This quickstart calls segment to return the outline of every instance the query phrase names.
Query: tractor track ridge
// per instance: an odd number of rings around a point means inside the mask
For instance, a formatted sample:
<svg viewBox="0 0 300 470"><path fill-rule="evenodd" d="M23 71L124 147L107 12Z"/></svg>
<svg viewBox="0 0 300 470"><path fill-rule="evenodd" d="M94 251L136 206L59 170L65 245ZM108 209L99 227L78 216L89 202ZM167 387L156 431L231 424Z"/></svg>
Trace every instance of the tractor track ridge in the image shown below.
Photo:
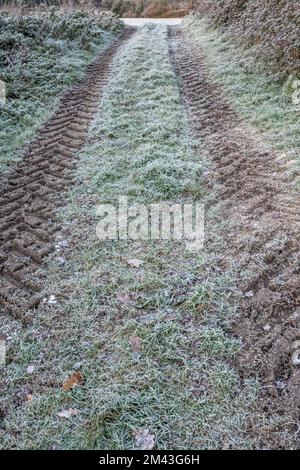
<svg viewBox="0 0 300 470"><path fill-rule="evenodd" d="M187 110L191 131L209 157L210 167L204 183L209 193L214 192L216 196L211 204L218 209L227 222L222 234L225 245L217 255L220 269L225 272L233 266L238 275L238 287L241 293L238 319L233 326L233 333L242 339L244 347L237 360L237 368L242 379L258 377L263 385L261 397L265 412L270 415L274 412L290 416L291 422L299 423L300 395L300 369L292 360L297 342L300 338L300 195L294 188L297 177L291 157L279 155L267 149L260 136L251 131L226 100L219 87L211 77L202 53L185 31L175 27L169 28L169 49L172 62L176 73L183 102Z"/></svg>
<svg viewBox="0 0 300 470"><path fill-rule="evenodd" d="M74 168L76 168L77 152L84 144L89 126L98 109L102 90L107 82L111 62L117 50L134 32L134 28L126 28L116 39L87 66L85 78L76 84L62 96L58 109L37 133L33 141L25 148L22 160L11 168L0 179L0 306L15 319L27 321L26 313L37 307L41 301L42 279L36 273L53 249L54 237L59 228L55 215L58 206L63 205L62 193L72 184Z"/></svg>

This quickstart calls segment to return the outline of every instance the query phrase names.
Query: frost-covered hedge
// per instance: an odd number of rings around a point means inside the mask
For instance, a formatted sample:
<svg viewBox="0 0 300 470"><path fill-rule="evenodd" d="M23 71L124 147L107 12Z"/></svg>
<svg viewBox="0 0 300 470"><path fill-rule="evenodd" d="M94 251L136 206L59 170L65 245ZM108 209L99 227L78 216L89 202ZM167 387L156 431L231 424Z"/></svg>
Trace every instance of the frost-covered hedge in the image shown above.
<svg viewBox="0 0 300 470"><path fill-rule="evenodd" d="M247 47L251 48L251 53L263 60L267 67L271 67L273 71L277 72L279 76L284 78L292 74L293 75L300 76L300 0L221 0L217 1L213 0L200 0L197 8L200 13L208 16L213 24L230 30L241 43Z"/></svg>
<svg viewBox="0 0 300 470"><path fill-rule="evenodd" d="M124 27L123 23L110 12L100 12L66 11L50 8L47 13L22 15L20 11L4 13L0 16L0 80L5 83L6 93L6 106L0 106L0 169L15 158L15 150L20 148L31 136L35 126L41 123L61 92L83 74L85 66L90 60L114 38L116 33Z"/></svg>
<svg viewBox="0 0 300 470"><path fill-rule="evenodd" d="M47 48L49 39L53 41L65 41L67 46L69 41L77 41L79 45L89 48L94 40L100 38L106 31L115 32L122 29L123 25L121 21L114 16L111 12L105 11L90 15L82 11L74 11L70 13L61 14L61 10L56 10L52 8L49 14L31 15L5 15L0 16L0 42L1 58L9 56L11 50L15 47L25 52L26 47L29 49L38 47ZM0 65L3 65L1 60Z"/></svg>

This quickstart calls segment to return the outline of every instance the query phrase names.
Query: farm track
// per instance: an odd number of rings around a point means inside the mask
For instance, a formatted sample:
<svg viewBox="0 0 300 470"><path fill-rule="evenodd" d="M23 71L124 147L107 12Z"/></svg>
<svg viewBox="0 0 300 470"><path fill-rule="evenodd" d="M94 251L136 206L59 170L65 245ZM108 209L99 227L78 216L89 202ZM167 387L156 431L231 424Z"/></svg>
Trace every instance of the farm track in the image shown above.
<svg viewBox="0 0 300 470"><path fill-rule="evenodd" d="M201 52L181 30L176 28L169 28L169 48L174 67L179 78L182 97L188 111L191 129L211 160L211 170L206 178L207 190L216 192L215 204L228 224L222 235L225 241L224 251L218 254L220 270L225 270L233 266L238 274L239 288L244 295L239 308L240 315L232 333L242 339L245 346L239 357L237 366L242 379L258 376L263 385L262 400L264 411L271 415L275 411L290 416L294 424L299 418L300 394L300 371L291 360L300 355L299 345L295 341L300 339L300 238L299 234L300 220L300 196L293 189L296 176L291 169L293 164L288 158L271 153L241 120L210 76Z"/></svg>
<svg viewBox="0 0 300 470"><path fill-rule="evenodd" d="M133 29L128 28L103 52L96 57L92 63L88 65L85 78L64 94L61 100L59 108L37 133L36 137L25 150L23 159L3 176L0 182L0 206L1 210L0 227L0 304L13 318L26 321L26 313L38 306L41 301L42 281L41 277L35 275L47 256L53 251L55 234L59 229L55 216L57 208L64 203L62 196L63 191L69 187L72 182L77 157L76 153L83 146L89 125L97 110L102 90L107 81L110 65L115 52L133 34Z"/></svg>

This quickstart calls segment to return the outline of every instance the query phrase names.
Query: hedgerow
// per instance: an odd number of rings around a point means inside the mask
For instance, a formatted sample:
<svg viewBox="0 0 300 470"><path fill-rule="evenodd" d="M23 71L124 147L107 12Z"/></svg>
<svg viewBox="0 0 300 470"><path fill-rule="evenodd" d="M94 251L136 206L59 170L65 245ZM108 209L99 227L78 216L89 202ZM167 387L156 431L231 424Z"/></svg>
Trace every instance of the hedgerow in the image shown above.
<svg viewBox="0 0 300 470"><path fill-rule="evenodd" d="M285 78L291 75L296 76L300 76L300 37L299 33L300 17L300 4L298 0L221 0L217 2L210 0L200 0L198 7L198 11L202 14L207 15L211 23L230 30L239 41L246 47L251 49L251 55L262 60L266 69L271 69L280 79Z"/></svg>

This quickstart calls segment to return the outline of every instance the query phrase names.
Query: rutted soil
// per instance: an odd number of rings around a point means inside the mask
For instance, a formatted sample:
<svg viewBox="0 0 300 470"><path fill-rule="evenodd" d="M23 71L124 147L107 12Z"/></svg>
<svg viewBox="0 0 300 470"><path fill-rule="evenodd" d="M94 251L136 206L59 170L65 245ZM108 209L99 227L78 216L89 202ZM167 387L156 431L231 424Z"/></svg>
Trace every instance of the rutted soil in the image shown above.
<svg viewBox="0 0 300 470"><path fill-rule="evenodd" d="M121 44L131 36L134 30L128 28L102 53L88 66L85 78L62 97L59 108L40 130L35 139L24 152L24 158L5 175L0 182L0 205L1 209L0 230L0 305L15 318L25 320L27 312L38 306L41 300L42 279L35 274L46 256L53 250L55 233L59 228L55 218L57 207L63 204L62 192L71 184L73 171L76 165L76 152L83 146L89 125L96 112L103 87L106 83L112 58Z"/></svg>
<svg viewBox="0 0 300 470"><path fill-rule="evenodd" d="M201 53L188 37L183 34L179 28L169 28L170 51L174 65L179 76L183 99L187 107L192 130L212 161L207 180L208 189L216 191L217 196L214 202L227 222L223 235L226 244L219 256L219 269L226 271L232 265L238 274L238 287L242 293L239 308L239 319L234 328L234 333L243 340L244 346L237 365L242 378L258 376L263 385L262 400L264 412L271 415L273 411L291 417L291 431L297 431L300 402L300 369L296 364L300 357L300 325L300 237L299 233L300 215L300 194L294 190L296 176L293 170L293 162L285 156L275 154L268 150L257 135L246 126L226 100L210 76ZM271 440L277 436L269 436L268 446L272 446ZM276 442L274 446L280 446L282 442Z"/></svg>

